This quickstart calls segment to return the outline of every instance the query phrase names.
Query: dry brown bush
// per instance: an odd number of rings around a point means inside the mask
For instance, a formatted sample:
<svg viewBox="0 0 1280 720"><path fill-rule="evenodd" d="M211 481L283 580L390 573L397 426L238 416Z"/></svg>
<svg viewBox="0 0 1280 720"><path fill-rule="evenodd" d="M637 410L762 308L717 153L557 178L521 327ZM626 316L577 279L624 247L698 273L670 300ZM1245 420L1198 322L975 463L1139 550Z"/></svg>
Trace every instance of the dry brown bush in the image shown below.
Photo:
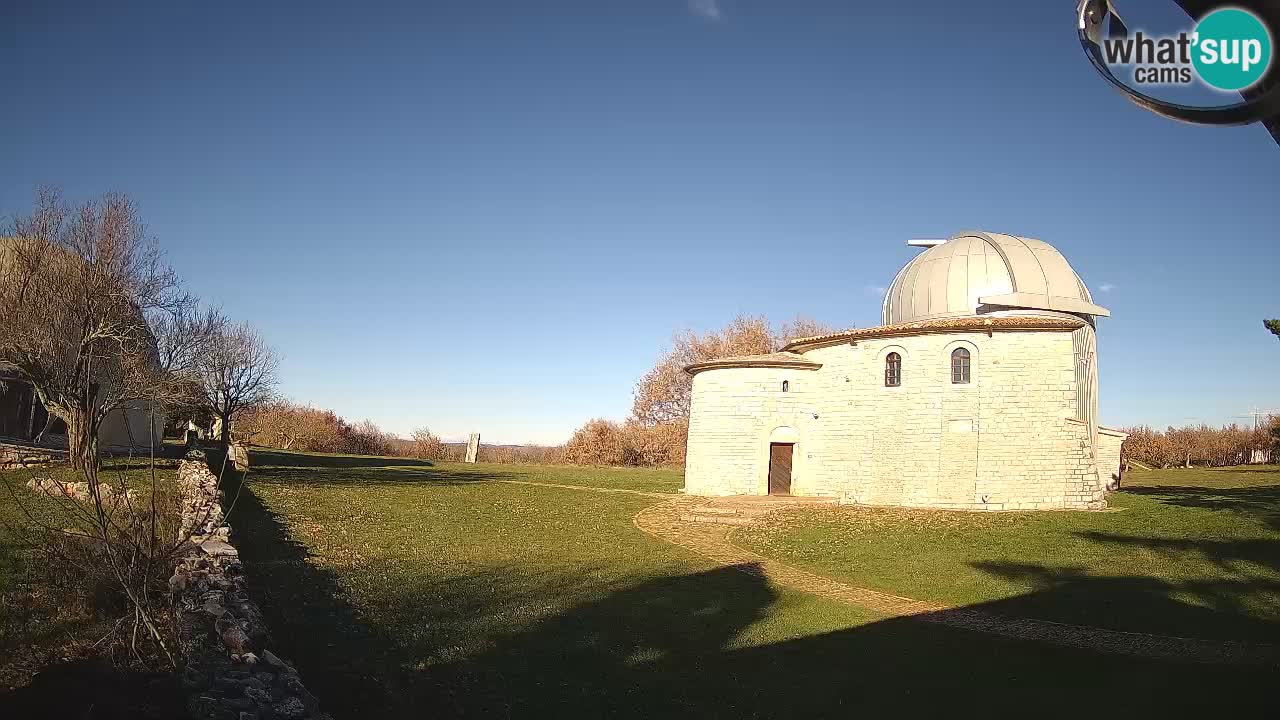
<svg viewBox="0 0 1280 720"><path fill-rule="evenodd" d="M412 434L412 439L406 449L403 444L399 446L409 451L411 457L430 460L444 460L447 450L446 445L426 427L421 427L414 430Z"/></svg>
<svg viewBox="0 0 1280 720"><path fill-rule="evenodd" d="M349 429L344 421L330 410L322 410L285 401L280 401L246 410L237 421L234 429L236 436L251 443L267 447L312 452L343 452L348 450L347 443Z"/></svg>
<svg viewBox="0 0 1280 720"><path fill-rule="evenodd" d="M395 437L384 431L372 420L366 419L360 423L348 428L344 452L369 455L392 455L395 449L394 443Z"/></svg>
<svg viewBox="0 0 1280 720"><path fill-rule="evenodd" d="M180 496L173 482L162 479L160 473L174 466L147 458L143 470L129 464L140 462L137 458L102 467L88 464L78 469L54 466L37 476L0 470L0 488L17 512L0 518L0 532L9 543L14 570L26 568L32 588L62 596L58 603L70 615L93 621L67 627L67 647L77 646L87 655L105 657L118 666L155 669L176 667L176 641L167 580L190 535L181 533ZM40 599L32 595L34 604L20 611L36 611ZM46 645L46 639L33 637L33 647ZM93 629L97 640L80 634Z"/></svg>
<svg viewBox="0 0 1280 720"><path fill-rule="evenodd" d="M680 466L684 465L688 427L688 419L681 419L670 422L648 425L629 420L622 428L622 435L627 448L626 465L651 467Z"/></svg>
<svg viewBox="0 0 1280 720"><path fill-rule="evenodd" d="M620 466L626 463L627 455L627 446L624 441L622 428L615 422L597 418L589 421L577 430L565 446L564 453L565 462L576 465L603 466Z"/></svg>

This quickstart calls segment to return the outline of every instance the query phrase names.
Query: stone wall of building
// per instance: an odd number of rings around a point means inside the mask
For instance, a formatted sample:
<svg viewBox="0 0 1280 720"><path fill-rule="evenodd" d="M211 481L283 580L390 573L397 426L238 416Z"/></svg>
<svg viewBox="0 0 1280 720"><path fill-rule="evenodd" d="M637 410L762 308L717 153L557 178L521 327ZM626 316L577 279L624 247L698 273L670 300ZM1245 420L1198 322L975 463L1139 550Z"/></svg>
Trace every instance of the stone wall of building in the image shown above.
<svg viewBox="0 0 1280 720"><path fill-rule="evenodd" d="M790 442L786 435L788 428L800 437L793 451L792 492L799 495L824 495L806 459L812 451L807 439L820 403L821 386L814 382L818 377L815 371L775 368L735 368L700 373L694 376L686 469L686 493L704 495L766 494L770 439L773 435L783 442ZM782 390L784 380L789 384L786 391Z"/></svg>
<svg viewBox="0 0 1280 720"><path fill-rule="evenodd" d="M995 510L1102 507L1105 502L1085 424L1071 420L1077 411L1075 359L1070 331L1022 331L1018 332L953 332L867 339L812 349L803 356L823 364L820 369L730 368L703 371L695 375L685 490L696 495L761 494L767 491L768 437L778 427L796 432L793 494L834 496L856 503ZM971 383L952 384L950 355L959 346L971 353ZM901 386L884 387L885 357L892 351L903 357ZM789 392L781 393L781 382L788 381Z"/></svg>
<svg viewBox="0 0 1280 720"><path fill-rule="evenodd" d="M202 454L196 450L180 463L178 473L182 504L182 521L179 539L189 538L190 550L181 557L170 580L178 617L180 638L187 661L181 681L188 694L191 717L197 720L315 720L329 717L320 711L317 698L306 689L294 667L269 650L270 638L259 607L251 600L237 549L230 543L231 529L223 515L218 478L210 470Z"/></svg>
<svg viewBox="0 0 1280 720"><path fill-rule="evenodd" d="M1122 478L1122 445L1128 434L1111 428L1101 427L1099 432L1098 459L1097 463L1102 480L1108 490L1119 489Z"/></svg>

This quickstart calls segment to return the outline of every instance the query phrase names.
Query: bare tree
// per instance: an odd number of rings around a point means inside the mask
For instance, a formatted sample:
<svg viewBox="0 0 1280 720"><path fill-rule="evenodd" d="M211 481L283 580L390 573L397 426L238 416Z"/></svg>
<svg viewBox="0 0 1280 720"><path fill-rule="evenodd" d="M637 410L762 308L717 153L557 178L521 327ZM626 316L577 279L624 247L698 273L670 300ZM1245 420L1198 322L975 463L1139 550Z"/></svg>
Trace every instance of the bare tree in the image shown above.
<svg viewBox="0 0 1280 720"><path fill-rule="evenodd" d="M232 325L219 319L211 332L198 361L198 374L204 401L220 424L220 441L224 444L229 443L231 425L238 413L270 402L275 395L279 357L255 329L246 323Z"/></svg>
<svg viewBox="0 0 1280 720"><path fill-rule="evenodd" d="M652 369L643 376L635 390L632 418L646 426L685 420L689 417L692 380L683 370L686 366L699 362L733 356L763 354L777 351L790 340L800 337L821 335L835 332L830 327L799 316L775 331L764 316L743 316L736 317L726 328L700 335L688 330L677 334L671 346Z"/></svg>
<svg viewBox="0 0 1280 720"><path fill-rule="evenodd" d="M204 357L226 325L226 319L217 309L209 308L202 309L193 301L171 311L152 313L148 320L157 341L158 365L167 374L170 385L169 400L166 405L167 420L185 422L201 418L207 423L210 413L206 405L201 376Z"/></svg>
<svg viewBox="0 0 1280 720"><path fill-rule="evenodd" d="M187 336L194 325L176 320L192 309L194 301L180 290L175 274L161 262L161 252L147 235L133 204L125 195L110 194L71 208L56 190L40 190L32 215L15 219L7 237L0 238L0 369L32 385L44 406L68 425L69 460L84 482L32 481L32 490L49 494L63 511L51 525L28 513L28 518L50 535L49 549L70 548L57 554L87 576L110 578L129 602L135 656L140 628L173 663L162 632L164 584L177 543L166 539L163 487L152 466L147 500L128 487L123 470L115 487L99 482L98 435L102 422L111 411L143 404L155 409L173 401L189 378L197 340Z"/></svg>
<svg viewBox="0 0 1280 720"><path fill-rule="evenodd" d="M191 302L180 290L175 274L163 264L159 249L147 235L132 201L125 195L108 194L72 209L56 190L39 190L32 215L13 220L9 236L0 240L0 368L31 384L47 411L66 422L70 460L75 468L98 467L98 429L109 412L136 403L162 404L171 399L175 386L172 375L161 368L158 342L147 322L147 316L173 312Z"/></svg>
<svg viewBox="0 0 1280 720"><path fill-rule="evenodd" d="M413 457L430 460L444 459L446 452L446 447L439 437L434 434L426 427L419 427L412 431L411 451Z"/></svg>
<svg viewBox="0 0 1280 720"><path fill-rule="evenodd" d="M837 329L808 317L798 315L790 321L783 323L775 337L775 345L779 349L788 343L796 339L814 337L836 333Z"/></svg>

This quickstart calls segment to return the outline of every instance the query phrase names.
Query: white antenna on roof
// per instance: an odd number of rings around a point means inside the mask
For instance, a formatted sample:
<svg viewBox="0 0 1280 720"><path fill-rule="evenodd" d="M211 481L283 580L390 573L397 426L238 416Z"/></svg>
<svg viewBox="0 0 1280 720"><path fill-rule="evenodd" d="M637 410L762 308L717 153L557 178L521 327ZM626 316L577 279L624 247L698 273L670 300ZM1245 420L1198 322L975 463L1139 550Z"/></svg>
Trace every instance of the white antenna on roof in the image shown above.
<svg viewBox="0 0 1280 720"><path fill-rule="evenodd" d="M927 238L925 239L911 239L907 240L906 245L913 247L932 247L943 244L948 241L945 239Z"/></svg>

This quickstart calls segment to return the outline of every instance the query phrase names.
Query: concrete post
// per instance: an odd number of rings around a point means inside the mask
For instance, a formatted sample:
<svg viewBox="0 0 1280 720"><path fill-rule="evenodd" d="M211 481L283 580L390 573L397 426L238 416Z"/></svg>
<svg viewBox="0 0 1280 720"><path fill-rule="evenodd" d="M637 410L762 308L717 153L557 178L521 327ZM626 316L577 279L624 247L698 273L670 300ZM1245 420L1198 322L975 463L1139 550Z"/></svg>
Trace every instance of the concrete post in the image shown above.
<svg viewBox="0 0 1280 720"><path fill-rule="evenodd" d="M465 463L475 463L477 460L478 450L480 442L480 433L471 433L468 441L465 459Z"/></svg>

